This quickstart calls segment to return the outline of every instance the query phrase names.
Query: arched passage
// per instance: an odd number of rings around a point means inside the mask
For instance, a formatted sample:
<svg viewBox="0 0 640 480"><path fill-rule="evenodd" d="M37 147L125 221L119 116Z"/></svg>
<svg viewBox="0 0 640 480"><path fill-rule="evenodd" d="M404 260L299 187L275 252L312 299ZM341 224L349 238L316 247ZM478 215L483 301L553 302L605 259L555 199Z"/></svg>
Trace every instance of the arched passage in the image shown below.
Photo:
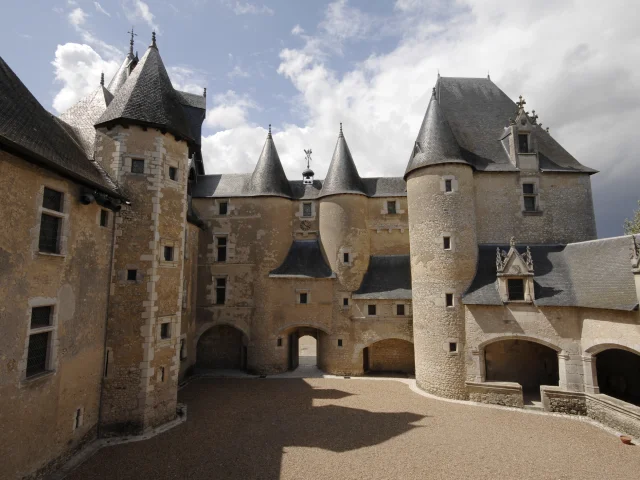
<svg viewBox="0 0 640 480"><path fill-rule="evenodd" d="M627 350L623 350L618 348L611 348L600 352L596 356L596 360L597 380L600 393L640 406L640 355Z"/></svg>
<svg viewBox="0 0 640 480"><path fill-rule="evenodd" d="M298 340L298 348L299 364L302 366L317 366L317 339L313 336L307 334L302 336Z"/></svg>
<svg viewBox="0 0 640 480"><path fill-rule="evenodd" d="M247 361L247 338L241 330L229 325L216 325L205 331L200 337L197 344L196 356L196 368L205 369L246 369Z"/></svg>
<svg viewBox="0 0 640 480"><path fill-rule="evenodd" d="M540 385L559 385L559 373L558 352L548 346L531 341L518 339L505 339L488 344L484 348L485 372L485 381L492 381L516 382L522 386L524 396L533 399L540 399Z"/></svg>
<svg viewBox="0 0 640 480"><path fill-rule="evenodd" d="M379 341L374 343L363 349L363 369L365 373L400 373L415 374L414 344L405 340L393 338Z"/></svg>
<svg viewBox="0 0 640 480"><path fill-rule="evenodd" d="M291 371L303 367L308 368L318 367L318 360L322 344L321 338L325 332L314 325L299 325L297 326L288 326L280 330L278 343L282 341L286 342L287 354L287 369Z"/></svg>

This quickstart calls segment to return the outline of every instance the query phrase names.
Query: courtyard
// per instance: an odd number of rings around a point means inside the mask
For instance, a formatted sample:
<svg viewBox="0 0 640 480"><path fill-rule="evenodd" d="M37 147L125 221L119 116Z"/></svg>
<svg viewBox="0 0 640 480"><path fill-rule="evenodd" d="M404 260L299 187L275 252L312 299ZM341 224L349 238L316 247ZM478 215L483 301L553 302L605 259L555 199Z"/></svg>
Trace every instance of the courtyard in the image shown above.
<svg viewBox="0 0 640 480"><path fill-rule="evenodd" d="M636 478L640 467L640 452L637 447L624 445L613 435L588 423L559 417L453 403L424 397L412 391L406 383L392 380L320 378L255 379L251 378L200 378L180 390L179 400L188 406L188 417L185 423L148 440L103 448L68 476L69 480L94 479L191 479L311 479L470 478L569 479Z"/></svg>

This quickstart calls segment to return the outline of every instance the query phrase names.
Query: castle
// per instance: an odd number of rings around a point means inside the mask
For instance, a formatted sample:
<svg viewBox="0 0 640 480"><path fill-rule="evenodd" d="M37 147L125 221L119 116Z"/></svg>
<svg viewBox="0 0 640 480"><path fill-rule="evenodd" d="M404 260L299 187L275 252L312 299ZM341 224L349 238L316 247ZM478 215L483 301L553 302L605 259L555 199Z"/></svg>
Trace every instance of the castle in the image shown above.
<svg viewBox="0 0 640 480"><path fill-rule="evenodd" d="M350 376L382 371L414 373L418 387L440 397L522 407L532 399L548 411L585 415L640 438L640 239L633 236L597 240L590 180L595 171L580 164L526 110L523 98L514 104L489 78L438 78L402 178L361 178L341 126L326 179L317 180L308 164L299 181L286 179L270 129L252 174L205 174L201 146L201 127L206 111L206 97L173 89L154 37L141 59L131 48L116 75L58 118L48 113L0 58L0 210L5 223L0 235L0 332L0 478L42 475L55 469L98 436L141 434L176 418L178 384L201 369L240 369L265 376L297 368L299 337L309 334L316 339L318 367L326 373Z"/></svg>

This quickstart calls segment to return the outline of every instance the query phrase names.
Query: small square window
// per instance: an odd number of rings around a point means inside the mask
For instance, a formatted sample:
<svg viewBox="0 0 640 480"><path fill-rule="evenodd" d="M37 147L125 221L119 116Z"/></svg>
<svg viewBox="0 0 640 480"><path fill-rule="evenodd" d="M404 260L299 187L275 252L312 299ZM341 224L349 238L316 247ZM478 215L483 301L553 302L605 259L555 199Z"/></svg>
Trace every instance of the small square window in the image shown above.
<svg viewBox="0 0 640 480"><path fill-rule="evenodd" d="M396 201L387 201L387 213L390 214L395 214L397 213L396 208Z"/></svg>
<svg viewBox="0 0 640 480"><path fill-rule="evenodd" d="M449 342L449 352L452 353L457 352L457 342Z"/></svg>
<svg viewBox="0 0 640 480"><path fill-rule="evenodd" d="M170 323L166 322L161 324L161 328L160 333L161 339L166 339L170 338Z"/></svg>
<svg viewBox="0 0 640 480"><path fill-rule="evenodd" d="M278 338L277 341L277 346L280 347L283 345L282 338Z"/></svg>
<svg viewBox="0 0 640 480"><path fill-rule="evenodd" d="M175 167L169 167L169 178L174 181L178 181L177 180L178 169Z"/></svg>
<svg viewBox="0 0 640 480"><path fill-rule="evenodd" d="M349 298L345 297L343 299L343 306L349 306Z"/></svg>
<svg viewBox="0 0 640 480"><path fill-rule="evenodd" d="M32 329L51 326L52 306L44 306L42 307L33 307L31 313L31 327Z"/></svg>
<svg viewBox="0 0 640 480"><path fill-rule="evenodd" d="M350 254L348 252L344 252L343 255L343 263L348 264L350 260Z"/></svg>
<svg viewBox="0 0 640 480"><path fill-rule="evenodd" d="M304 292L299 294L299 303L302 304L307 304L308 302L308 293L307 293Z"/></svg>
<svg viewBox="0 0 640 480"><path fill-rule="evenodd" d="M109 218L108 211L106 210L101 210L100 215L100 226L103 227L107 227L108 223L108 216Z"/></svg>
<svg viewBox="0 0 640 480"><path fill-rule="evenodd" d="M525 196L524 199L524 205L525 211L531 212L532 211L536 211L536 200L534 196Z"/></svg>
<svg viewBox="0 0 640 480"><path fill-rule="evenodd" d="M60 212L62 211L62 203L63 193L45 187L43 194L43 208Z"/></svg>
<svg viewBox="0 0 640 480"><path fill-rule="evenodd" d="M218 210L219 215L227 215L228 211L228 202L224 201L225 202L222 201L218 203Z"/></svg>
<svg viewBox="0 0 640 480"><path fill-rule="evenodd" d="M311 217L312 215L312 204L310 203L303 203L303 217Z"/></svg>
<svg viewBox="0 0 640 480"><path fill-rule="evenodd" d="M449 307L453 307L453 294L451 293L446 293L445 298L446 296L446 306Z"/></svg>
<svg viewBox="0 0 640 480"><path fill-rule="evenodd" d="M140 174L144 174L144 160L142 159L132 159L131 168L131 172L133 173Z"/></svg>
<svg viewBox="0 0 640 480"><path fill-rule="evenodd" d="M452 186L452 180L450 179L446 179L445 182L445 192L451 192L453 191Z"/></svg>
<svg viewBox="0 0 640 480"><path fill-rule="evenodd" d="M535 185L532 183L524 183L523 185L522 183L523 193L524 194L535 194Z"/></svg>
<svg viewBox="0 0 640 480"><path fill-rule="evenodd" d="M137 279L137 270L135 269L131 269L127 270L127 280L130 281L136 281Z"/></svg>
<svg viewBox="0 0 640 480"><path fill-rule="evenodd" d="M529 135L527 134L518 134L519 152L520 153L528 153L529 151Z"/></svg>
<svg viewBox="0 0 640 480"><path fill-rule="evenodd" d="M443 248L446 250L450 250L451 248L451 237L447 236L443 237Z"/></svg>
<svg viewBox="0 0 640 480"><path fill-rule="evenodd" d="M342 347L343 345L343 341L342 339L338 339L337 343L338 347Z"/></svg>
<svg viewBox="0 0 640 480"><path fill-rule="evenodd" d="M376 306L375 304L371 304L367 306L368 315L371 316L375 316L377 311Z"/></svg>
<svg viewBox="0 0 640 480"><path fill-rule="evenodd" d="M405 314L405 305L403 304L400 304L396 305L396 314L399 316L404 316Z"/></svg>
<svg viewBox="0 0 640 480"><path fill-rule="evenodd" d="M508 296L509 300L517 301L520 300L524 300L524 279L508 279Z"/></svg>
<svg viewBox="0 0 640 480"><path fill-rule="evenodd" d="M164 260L169 262L174 260L174 247L170 246L165 246L164 249Z"/></svg>

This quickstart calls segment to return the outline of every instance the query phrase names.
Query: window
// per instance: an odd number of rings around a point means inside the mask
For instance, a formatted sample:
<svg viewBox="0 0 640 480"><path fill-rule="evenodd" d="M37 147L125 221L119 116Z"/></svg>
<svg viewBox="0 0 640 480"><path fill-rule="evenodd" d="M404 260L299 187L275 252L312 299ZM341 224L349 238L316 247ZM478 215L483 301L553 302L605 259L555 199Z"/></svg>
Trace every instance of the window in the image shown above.
<svg viewBox="0 0 640 480"><path fill-rule="evenodd" d="M445 294L446 306L449 307L453 307L454 305L453 294L451 293L447 293Z"/></svg>
<svg viewBox="0 0 640 480"><path fill-rule="evenodd" d="M226 262L227 258L227 237L216 237L217 247L217 261L220 262Z"/></svg>
<svg viewBox="0 0 640 480"><path fill-rule="evenodd" d="M218 203L218 211L219 215L227 215L228 211L228 202L224 201L222 201Z"/></svg>
<svg viewBox="0 0 640 480"><path fill-rule="evenodd" d="M339 346L337 347L342 347L343 345L343 341L342 339L338 339L337 345Z"/></svg>
<svg viewBox="0 0 640 480"><path fill-rule="evenodd" d="M450 179L445 179L445 192L451 192L453 191L452 184L452 180Z"/></svg>
<svg viewBox="0 0 640 480"><path fill-rule="evenodd" d="M350 260L350 256L349 252L344 252L343 255L343 263L348 264Z"/></svg>
<svg viewBox="0 0 640 480"><path fill-rule="evenodd" d="M396 315L399 316L404 316L405 314L405 305L403 304L397 304L396 307Z"/></svg>
<svg viewBox="0 0 640 480"><path fill-rule="evenodd" d="M367 306L368 315L371 316L375 316L376 314L376 306L375 304L371 304Z"/></svg>
<svg viewBox="0 0 640 480"><path fill-rule="evenodd" d="M142 159L132 159L131 168L131 173L142 174L144 174L144 160Z"/></svg>
<svg viewBox="0 0 640 480"><path fill-rule="evenodd" d="M306 202L304 203L303 204L303 212L302 216L305 217L311 217L312 215L312 203L308 203Z"/></svg>
<svg viewBox="0 0 640 480"><path fill-rule="evenodd" d="M508 288L508 298L513 301L524 300L524 279L509 279L507 284Z"/></svg>
<svg viewBox="0 0 640 480"><path fill-rule="evenodd" d="M27 378L47 371L50 355L51 339L53 327L53 306L32 307L31 313L30 330L28 345L26 373Z"/></svg>
<svg viewBox="0 0 640 480"><path fill-rule="evenodd" d="M226 278L216 278L215 281L216 299L215 303L219 305L225 304L226 298Z"/></svg>
<svg viewBox="0 0 640 480"><path fill-rule="evenodd" d="M449 342L449 351L450 353L454 353L457 352L457 342Z"/></svg>
<svg viewBox="0 0 640 480"><path fill-rule="evenodd" d="M518 149L519 153L529 153L529 135L527 134L518 134Z"/></svg>
<svg viewBox="0 0 640 480"><path fill-rule="evenodd" d="M137 279L137 270L135 269L131 269L127 270L127 280L130 281L136 281Z"/></svg>
<svg viewBox="0 0 640 480"><path fill-rule="evenodd" d="M39 251L49 253L60 253L60 244L59 240L62 222L62 218L58 215L52 214L54 212L58 212L62 213L63 207L63 193L44 187L42 208L51 212L42 212L41 217L39 240Z"/></svg>
<svg viewBox="0 0 640 480"><path fill-rule="evenodd" d="M278 347L282 347L283 344L282 339L280 336L277 340L277 345Z"/></svg>
<svg viewBox="0 0 640 480"><path fill-rule="evenodd" d="M170 329L170 322L166 322L161 324L160 333L160 338L162 339L166 339L170 338L171 334Z"/></svg>
<svg viewBox="0 0 640 480"><path fill-rule="evenodd" d="M177 181L178 168L170 166L169 169L169 178L174 181Z"/></svg>
<svg viewBox="0 0 640 480"><path fill-rule="evenodd" d="M303 292L299 294L299 303L302 304L307 304L308 302L308 293L304 292Z"/></svg>
<svg viewBox="0 0 640 480"><path fill-rule="evenodd" d="M397 213L396 206L396 201L387 201L387 213L390 214L395 214Z"/></svg>
<svg viewBox="0 0 640 480"><path fill-rule="evenodd" d="M107 227L108 225L108 211L106 210L101 210L100 213L100 226L103 227Z"/></svg>
<svg viewBox="0 0 640 480"><path fill-rule="evenodd" d="M451 237L447 236L446 236L444 237L443 238L443 248L446 250L451 250Z"/></svg>
<svg viewBox="0 0 640 480"><path fill-rule="evenodd" d="M349 298L345 297L343 299L343 305L344 307L349 306Z"/></svg>
<svg viewBox="0 0 640 480"><path fill-rule="evenodd" d="M169 262L174 260L174 247L170 246L164 246L164 260Z"/></svg>
<svg viewBox="0 0 640 480"><path fill-rule="evenodd" d="M529 212L537 210L536 203L536 192L534 183L523 183L522 186L523 190L524 204L524 210Z"/></svg>

